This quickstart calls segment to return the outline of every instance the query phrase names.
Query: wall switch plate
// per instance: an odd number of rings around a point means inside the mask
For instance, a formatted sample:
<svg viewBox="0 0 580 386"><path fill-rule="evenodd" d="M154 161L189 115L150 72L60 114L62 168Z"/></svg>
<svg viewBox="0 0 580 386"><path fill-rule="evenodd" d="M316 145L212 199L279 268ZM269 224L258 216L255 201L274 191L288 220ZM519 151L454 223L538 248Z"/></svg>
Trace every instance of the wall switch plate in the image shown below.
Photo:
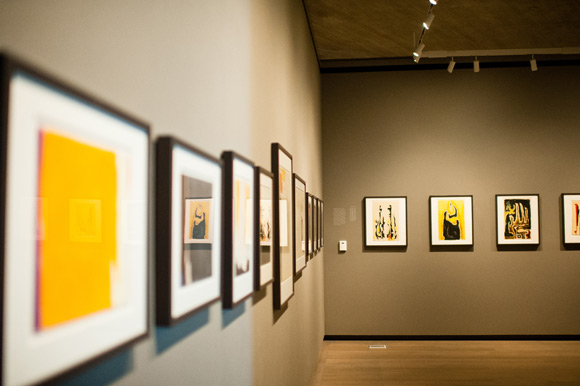
<svg viewBox="0 0 580 386"><path fill-rule="evenodd" d="M346 240L343 240L339 241L339 251L342 252L346 252L347 250L347 242Z"/></svg>

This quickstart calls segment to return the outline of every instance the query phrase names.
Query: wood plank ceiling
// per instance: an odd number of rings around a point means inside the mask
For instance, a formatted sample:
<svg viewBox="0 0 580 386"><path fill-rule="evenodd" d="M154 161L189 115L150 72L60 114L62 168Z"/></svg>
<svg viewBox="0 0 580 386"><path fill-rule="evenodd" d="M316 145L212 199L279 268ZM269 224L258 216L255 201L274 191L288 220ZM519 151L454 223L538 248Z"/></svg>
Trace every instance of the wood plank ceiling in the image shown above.
<svg viewBox="0 0 580 386"><path fill-rule="evenodd" d="M419 65L448 62L452 56L465 61L472 61L476 54L485 62L516 60L528 61L534 53L538 60L578 60L580 55L580 0L441 0L433 9L435 17L430 29L423 37L425 48ZM304 0L321 69L341 67L379 65L413 65L412 54L422 30L422 22L426 19L430 6L429 0Z"/></svg>

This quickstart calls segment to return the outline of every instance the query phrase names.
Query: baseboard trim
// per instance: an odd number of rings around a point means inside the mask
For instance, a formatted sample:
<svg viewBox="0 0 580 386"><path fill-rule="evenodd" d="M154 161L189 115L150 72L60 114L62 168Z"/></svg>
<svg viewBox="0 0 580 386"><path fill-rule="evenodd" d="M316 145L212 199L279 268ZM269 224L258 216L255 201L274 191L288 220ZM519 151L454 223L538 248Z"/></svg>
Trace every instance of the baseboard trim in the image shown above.
<svg viewBox="0 0 580 386"><path fill-rule="evenodd" d="M495 341L580 341L580 335L559 335L549 334L547 335L536 334L532 335L324 335L324 341L354 341L358 340L365 341Z"/></svg>

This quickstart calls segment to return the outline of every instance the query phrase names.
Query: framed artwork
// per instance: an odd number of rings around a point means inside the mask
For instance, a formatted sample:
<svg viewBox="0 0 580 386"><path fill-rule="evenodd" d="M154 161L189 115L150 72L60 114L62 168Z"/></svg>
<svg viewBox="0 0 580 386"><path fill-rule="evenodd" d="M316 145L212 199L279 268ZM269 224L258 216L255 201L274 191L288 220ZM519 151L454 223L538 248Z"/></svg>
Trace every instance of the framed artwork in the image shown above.
<svg viewBox="0 0 580 386"><path fill-rule="evenodd" d="M314 212L314 206L313 202L314 198L312 194L308 193L307 196L308 203L307 228L308 237L307 238L307 245L308 257L311 258L314 256L314 223L315 219Z"/></svg>
<svg viewBox="0 0 580 386"><path fill-rule="evenodd" d="M255 202L254 166L252 162L232 151L222 152L223 168L223 199L222 203L223 217L222 271L223 303L224 308L232 308L239 304L253 293L254 287L254 264L256 243L255 214L254 206Z"/></svg>
<svg viewBox="0 0 580 386"><path fill-rule="evenodd" d="M565 245L580 244L580 193L565 193L561 195L562 211L563 225L562 229L563 235L563 242Z"/></svg>
<svg viewBox="0 0 580 386"><path fill-rule="evenodd" d="M473 198L470 194L469 196L430 196L430 236L432 246L459 245L473 245Z"/></svg>
<svg viewBox="0 0 580 386"><path fill-rule="evenodd" d="M325 202L321 201L321 208L320 212L321 216L320 226L321 232L321 249L324 245L324 203Z"/></svg>
<svg viewBox="0 0 580 386"><path fill-rule="evenodd" d="M171 325L203 307L220 298L221 230L221 164L219 160L173 137L165 136L158 139L156 145L156 313L157 323L161 325Z"/></svg>
<svg viewBox="0 0 580 386"><path fill-rule="evenodd" d="M320 201L318 197L315 197L314 201L315 203L315 248L316 252L319 252L321 248L320 243Z"/></svg>
<svg viewBox="0 0 580 386"><path fill-rule="evenodd" d="M407 197L403 196L399 197L364 197L364 221L365 247L378 246L407 246Z"/></svg>
<svg viewBox="0 0 580 386"><path fill-rule="evenodd" d="M319 252L322 248L322 202L319 198L318 201L318 246Z"/></svg>
<svg viewBox="0 0 580 386"><path fill-rule="evenodd" d="M48 381L80 365L128 344L148 334L148 252L149 130L148 125L10 56L0 55L0 101L1 165L0 214L3 230L0 234L2 278L2 359L1 382L6 385L33 384Z"/></svg>
<svg viewBox="0 0 580 386"><path fill-rule="evenodd" d="M273 216L272 209L273 187L273 177L272 173L256 165L255 170L255 202L254 206L255 212L255 227L259 230L255 233L257 237L254 261L254 289L258 290L273 281L273 249L272 245L273 229Z"/></svg>
<svg viewBox="0 0 580 386"><path fill-rule="evenodd" d="M293 165L293 160L291 154L278 143L271 144L271 152L272 172L274 176L273 221L274 278L273 289L274 307L279 310L294 295L293 274L294 270L293 265L293 245L292 208L294 192L292 187Z"/></svg>
<svg viewBox="0 0 580 386"><path fill-rule="evenodd" d="M497 245L523 245L527 244L536 245L540 244L539 233L539 195L535 194L529 195L496 195L496 219L497 241Z"/></svg>
<svg viewBox="0 0 580 386"><path fill-rule="evenodd" d="M306 182L295 173L294 174L293 182L294 190L293 221L294 239L294 273L296 274L302 271L306 266L307 249L306 246L306 236L307 228L306 223L307 219L306 196Z"/></svg>

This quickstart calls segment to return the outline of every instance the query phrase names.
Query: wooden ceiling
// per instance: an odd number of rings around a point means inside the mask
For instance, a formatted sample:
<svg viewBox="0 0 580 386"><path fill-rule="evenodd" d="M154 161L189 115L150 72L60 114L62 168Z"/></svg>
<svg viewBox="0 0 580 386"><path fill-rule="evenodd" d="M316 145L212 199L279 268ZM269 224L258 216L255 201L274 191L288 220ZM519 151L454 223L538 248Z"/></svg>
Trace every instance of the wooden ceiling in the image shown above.
<svg viewBox="0 0 580 386"><path fill-rule="evenodd" d="M425 47L419 66L423 64L448 62L452 56L472 61L475 55L481 56L482 61L499 60L503 58L527 55L529 59L534 52L539 59L547 58L563 60L572 59L577 60L580 56L580 0L441 0L433 9L435 17L430 29L423 37ZM413 65L412 54L422 30L422 22L426 19L430 6L429 0L304 0L321 68L344 67L362 65Z"/></svg>

